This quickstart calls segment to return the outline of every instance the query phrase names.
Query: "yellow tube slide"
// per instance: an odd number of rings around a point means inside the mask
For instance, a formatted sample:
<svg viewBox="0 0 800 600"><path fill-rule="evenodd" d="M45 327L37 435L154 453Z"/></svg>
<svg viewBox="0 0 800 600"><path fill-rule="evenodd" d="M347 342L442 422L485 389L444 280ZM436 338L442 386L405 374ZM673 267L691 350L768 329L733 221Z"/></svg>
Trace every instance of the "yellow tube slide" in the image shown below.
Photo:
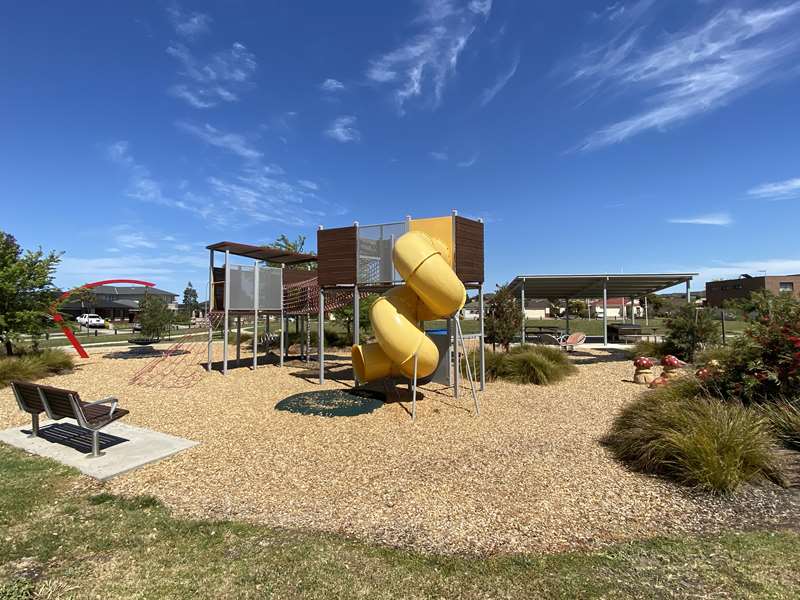
<svg viewBox="0 0 800 600"><path fill-rule="evenodd" d="M465 287L443 256L435 240L422 231L409 231L396 241L393 256L394 266L407 284L390 289L374 303L370 311L370 319L378 343L354 345L352 349L353 368L360 382L369 382L389 376L403 375L410 378L414 376L414 357L417 356L417 376L421 378L433 374L439 362L439 352L433 341L427 337L419 326L420 321L449 317L464 306L466 295Z"/></svg>

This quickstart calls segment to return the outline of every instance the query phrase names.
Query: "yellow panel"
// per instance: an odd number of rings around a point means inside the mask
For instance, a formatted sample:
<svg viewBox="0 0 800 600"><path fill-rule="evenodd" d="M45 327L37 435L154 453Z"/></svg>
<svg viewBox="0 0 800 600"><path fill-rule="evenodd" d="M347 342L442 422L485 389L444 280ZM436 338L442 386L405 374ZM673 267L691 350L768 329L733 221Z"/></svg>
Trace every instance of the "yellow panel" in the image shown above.
<svg viewBox="0 0 800 600"><path fill-rule="evenodd" d="M410 222L410 231L422 231L432 237L437 244L437 249L443 252L442 254L449 266L453 266L454 249L453 228L453 216L440 217L419 219L412 219Z"/></svg>

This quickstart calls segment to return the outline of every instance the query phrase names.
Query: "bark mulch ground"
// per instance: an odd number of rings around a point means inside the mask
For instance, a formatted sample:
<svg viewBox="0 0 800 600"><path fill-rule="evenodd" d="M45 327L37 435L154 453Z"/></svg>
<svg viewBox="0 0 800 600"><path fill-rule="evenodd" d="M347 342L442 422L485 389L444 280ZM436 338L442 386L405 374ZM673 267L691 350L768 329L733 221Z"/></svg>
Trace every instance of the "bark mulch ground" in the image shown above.
<svg viewBox="0 0 800 600"><path fill-rule="evenodd" d="M491 383L481 396L482 414L476 418L466 389L457 400L449 390L433 385L423 390L416 424L410 421L407 402L377 403L373 395L358 397L345 392L352 383L347 357L332 355L327 384L321 387L314 382L315 366L295 362L282 369L270 364L253 371L246 367L232 369L227 377L197 369L197 384L184 390L133 386L128 381L149 357L120 360L111 352L94 354L73 373L48 378L46 384L79 390L85 400L115 395L131 413L125 421L202 442L190 450L102 485L110 493L153 495L181 514L199 517L241 519L275 526L337 532L382 543L444 553L552 552L664 534L791 526L800 508L798 493L773 487L747 487L732 498L712 498L652 477L631 473L614 460L599 442L619 408L643 390L631 382L631 362L602 350L585 350L573 354L579 373L552 387ZM0 391L0 427L26 423L7 388Z"/></svg>

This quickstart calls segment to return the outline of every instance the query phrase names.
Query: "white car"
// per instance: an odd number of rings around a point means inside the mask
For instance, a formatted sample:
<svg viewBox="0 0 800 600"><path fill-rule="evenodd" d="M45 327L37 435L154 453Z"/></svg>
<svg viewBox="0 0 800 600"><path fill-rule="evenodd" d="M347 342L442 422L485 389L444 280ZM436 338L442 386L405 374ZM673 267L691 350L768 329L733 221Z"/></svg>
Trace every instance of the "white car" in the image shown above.
<svg viewBox="0 0 800 600"><path fill-rule="evenodd" d="M83 314L77 317L77 322L82 325L88 328L93 327L101 328L105 326L105 323L103 318L96 314Z"/></svg>

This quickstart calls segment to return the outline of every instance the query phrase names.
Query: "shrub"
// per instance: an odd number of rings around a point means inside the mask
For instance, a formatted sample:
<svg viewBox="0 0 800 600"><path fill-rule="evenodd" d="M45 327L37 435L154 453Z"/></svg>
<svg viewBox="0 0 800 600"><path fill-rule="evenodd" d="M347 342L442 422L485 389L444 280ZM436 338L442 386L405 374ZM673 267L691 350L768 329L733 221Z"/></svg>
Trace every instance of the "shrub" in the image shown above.
<svg viewBox="0 0 800 600"><path fill-rule="evenodd" d="M667 334L664 345L667 354L673 354L688 362L693 362L696 352L701 349L720 343L720 328L718 323L712 318L712 314L708 310L698 309L691 305L684 305L672 316L666 320Z"/></svg>
<svg viewBox="0 0 800 600"><path fill-rule="evenodd" d="M785 400L780 400L776 402L764 405L762 409L771 426L776 437L785 445L796 450L800 450L800 402L796 401L792 402Z"/></svg>
<svg viewBox="0 0 800 600"><path fill-rule="evenodd" d="M659 359L670 353L666 351L665 344L662 342L657 342L642 340L634 345L631 349L627 351L629 356L631 359L642 356Z"/></svg>
<svg viewBox="0 0 800 600"><path fill-rule="evenodd" d="M487 302L487 312L485 324L486 334L486 340L491 343L498 343L508 350L510 343L520 332L523 318L521 306L511 292L508 285L498 286L495 293Z"/></svg>
<svg viewBox="0 0 800 600"><path fill-rule="evenodd" d="M0 387L5 387L11 380L21 380L25 381L36 380L49 375L70 371L74 365L72 357L59 350L46 350L37 354L26 354L25 356L0 358Z"/></svg>
<svg viewBox="0 0 800 600"><path fill-rule="evenodd" d="M553 347L525 345L511 349L508 353L485 351L485 364L486 380L491 381L501 379L525 384L548 385L562 380L569 375L577 371L577 368L563 351ZM469 359L470 365L479 364L479 359L476 355L477 350L472 350L467 357L462 358L462 370L465 370L465 360Z"/></svg>
<svg viewBox="0 0 800 600"><path fill-rule="evenodd" d="M715 493L729 493L735 491L743 482L767 479L781 485L785 485L773 449L773 441L767 421L757 412L738 403L724 402L704 395L698 384L690 380L681 384L675 383L644 395L625 408L615 420L611 431L604 441L618 458L637 471L668 476L681 483Z"/></svg>

